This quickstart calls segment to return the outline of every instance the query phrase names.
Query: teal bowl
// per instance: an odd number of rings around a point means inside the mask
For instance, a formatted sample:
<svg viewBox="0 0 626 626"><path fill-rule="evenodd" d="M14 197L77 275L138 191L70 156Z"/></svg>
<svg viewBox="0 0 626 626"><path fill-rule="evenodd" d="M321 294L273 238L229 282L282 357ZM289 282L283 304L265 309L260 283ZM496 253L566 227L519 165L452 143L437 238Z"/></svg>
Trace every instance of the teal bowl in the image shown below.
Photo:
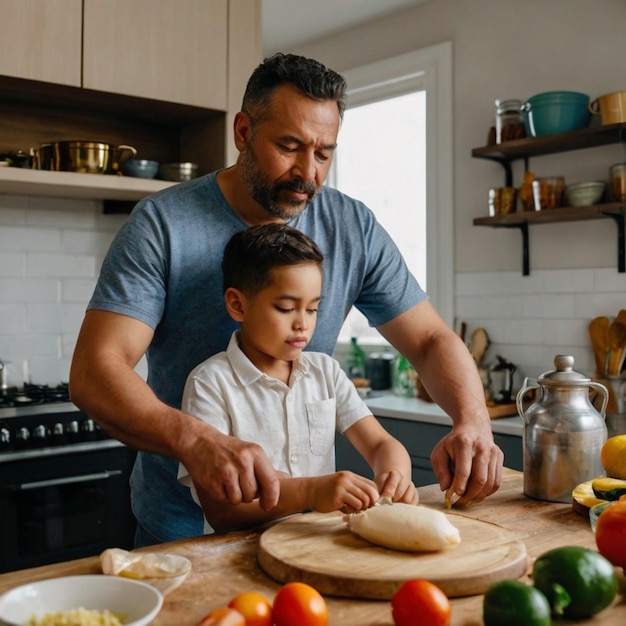
<svg viewBox="0 0 626 626"><path fill-rule="evenodd" d="M149 160L133 159L129 159L122 164L121 168L122 172L125 176L151 179L155 177L159 169L159 162Z"/></svg>
<svg viewBox="0 0 626 626"><path fill-rule="evenodd" d="M591 114L589 107L590 99L588 95L577 92L565 91L554 91L538 94L528 99L523 108L530 136L536 137L559 133L568 132L585 128L589 125Z"/></svg>

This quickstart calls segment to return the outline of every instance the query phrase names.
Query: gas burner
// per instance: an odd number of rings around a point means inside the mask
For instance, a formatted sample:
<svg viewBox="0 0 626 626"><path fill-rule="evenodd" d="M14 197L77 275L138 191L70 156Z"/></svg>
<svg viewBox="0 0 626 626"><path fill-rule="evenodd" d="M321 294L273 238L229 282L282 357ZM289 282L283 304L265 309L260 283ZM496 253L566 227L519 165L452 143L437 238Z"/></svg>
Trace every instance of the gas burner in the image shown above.
<svg viewBox="0 0 626 626"><path fill-rule="evenodd" d="M46 385L40 385L28 383L22 388L11 388L4 390L0 396L0 408L6 408L25 407L44 403L65 402L69 402L69 389L67 383L62 383L54 387Z"/></svg>

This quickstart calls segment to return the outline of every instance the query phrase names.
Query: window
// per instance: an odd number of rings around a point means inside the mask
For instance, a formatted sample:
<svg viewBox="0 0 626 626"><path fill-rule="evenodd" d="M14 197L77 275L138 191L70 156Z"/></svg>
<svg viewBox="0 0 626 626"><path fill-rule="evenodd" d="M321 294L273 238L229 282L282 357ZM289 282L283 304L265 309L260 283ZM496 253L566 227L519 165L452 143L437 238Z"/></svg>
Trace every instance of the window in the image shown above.
<svg viewBox="0 0 626 626"><path fill-rule="evenodd" d="M452 301L453 297L451 135L451 44L442 44L343 72L348 82L348 103L339 137L339 144L328 184L365 202L397 243L409 267L429 294L434 305L447 323L453 323ZM365 344L379 344L385 342L359 312L352 310L339 338L340 343L348 342L351 336L357 336Z"/></svg>

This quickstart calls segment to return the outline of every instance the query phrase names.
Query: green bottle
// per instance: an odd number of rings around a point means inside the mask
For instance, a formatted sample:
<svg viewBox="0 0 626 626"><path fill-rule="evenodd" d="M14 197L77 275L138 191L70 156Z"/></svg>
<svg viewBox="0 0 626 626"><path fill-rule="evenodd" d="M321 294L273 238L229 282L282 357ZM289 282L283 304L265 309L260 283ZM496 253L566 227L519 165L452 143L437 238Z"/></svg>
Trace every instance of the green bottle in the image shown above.
<svg viewBox="0 0 626 626"><path fill-rule="evenodd" d="M402 355L398 354L393 363L392 380L392 387L394 395L401 397L414 397L416 393L415 381L416 375L414 369L406 358Z"/></svg>
<svg viewBox="0 0 626 626"><path fill-rule="evenodd" d="M351 343L350 350L347 358L346 367L349 378L353 379L364 378L366 377L366 355L362 348L358 346L356 337L351 337Z"/></svg>

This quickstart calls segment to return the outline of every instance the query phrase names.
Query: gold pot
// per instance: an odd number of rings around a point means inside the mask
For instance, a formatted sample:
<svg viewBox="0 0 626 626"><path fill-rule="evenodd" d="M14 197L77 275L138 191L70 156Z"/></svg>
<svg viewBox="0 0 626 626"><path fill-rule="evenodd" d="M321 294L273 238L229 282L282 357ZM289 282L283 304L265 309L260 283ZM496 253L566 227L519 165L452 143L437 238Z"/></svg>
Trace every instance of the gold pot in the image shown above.
<svg viewBox="0 0 626 626"><path fill-rule="evenodd" d="M125 161L136 156L137 151L134 147L127 145L116 146L101 142L79 141L61 141L42 145L39 150L39 156L38 165L39 169L98 174L112 174L117 172Z"/></svg>

